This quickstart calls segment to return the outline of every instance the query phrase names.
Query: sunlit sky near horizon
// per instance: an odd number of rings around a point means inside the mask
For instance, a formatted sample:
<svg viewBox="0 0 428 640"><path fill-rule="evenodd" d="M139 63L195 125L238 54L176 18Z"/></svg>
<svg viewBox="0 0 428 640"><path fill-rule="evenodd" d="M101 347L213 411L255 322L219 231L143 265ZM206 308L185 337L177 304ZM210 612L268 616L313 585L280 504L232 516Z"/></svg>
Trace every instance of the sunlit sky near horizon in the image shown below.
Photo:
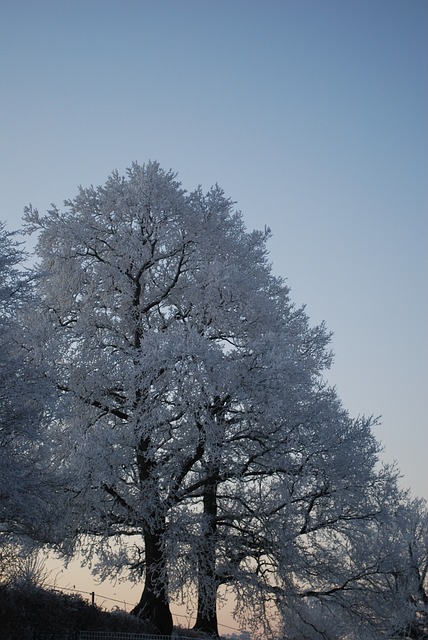
<svg viewBox="0 0 428 640"><path fill-rule="evenodd" d="M41 210L76 195L78 185L102 184L114 168L122 172L134 161L158 160L164 169L172 168L188 191L201 184L206 190L217 181L243 213L248 228L271 227L273 236L269 246L275 273L286 278L296 305L304 304L313 324L324 320L331 331L335 363L328 376L352 415L360 413L382 415L382 425L375 432L385 446L385 460L396 459L413 494L428 497L427 433L428 341L428 2L424 0L142 0L0 1L1 134L0 161L0 217L11 230L19 227L24 206L30 202Z"/></svg>

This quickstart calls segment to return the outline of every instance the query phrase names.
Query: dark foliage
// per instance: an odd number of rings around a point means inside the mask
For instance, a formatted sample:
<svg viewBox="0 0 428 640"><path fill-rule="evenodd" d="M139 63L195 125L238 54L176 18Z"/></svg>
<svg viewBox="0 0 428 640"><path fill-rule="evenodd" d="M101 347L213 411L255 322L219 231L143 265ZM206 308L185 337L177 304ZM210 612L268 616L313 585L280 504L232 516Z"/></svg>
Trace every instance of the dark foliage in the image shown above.
<svg viewBox="0 0 428 640"><path fill-rule="evenodd" d="M79 630L94 630L125 631L139 633L149 633L155 630L142 621L124 612L106 612L95 606L91 606L81 597L25 584L26 585L0 585L0 640L33 640L35 633L54 633Z"/></svg>

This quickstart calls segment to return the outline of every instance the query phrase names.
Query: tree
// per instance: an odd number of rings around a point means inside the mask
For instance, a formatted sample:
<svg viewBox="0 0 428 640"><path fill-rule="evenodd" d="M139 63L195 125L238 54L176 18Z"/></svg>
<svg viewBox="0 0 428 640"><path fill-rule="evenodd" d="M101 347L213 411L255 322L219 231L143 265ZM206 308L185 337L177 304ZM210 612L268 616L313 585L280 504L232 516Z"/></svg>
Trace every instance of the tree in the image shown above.
<svg viewBox="0 0 428 640"><path fill-rule="evenodd" d="M427 517L425 505L419 500L411 500L404 495L396 504L388 522L371 522L369 529L353 547L352 556L348 548L343 552L340 545L335 545L344 566L343 575L349 570L349 559L358 558L361 573L349 582L343 581L336 590L337 598L331 588L302 599L289 609L284 628L284 637L291 640L337 640L344 637L354 640L376 640L380 638L425 639L428 628L427 619L426 577L427 573Z"/></svg>
<svg viewBox="0 0 428 640"><path fill-rule="evenodd" d="M1 223L0 228L0 535L2 547L1 556L7 559L12 558L16 550L16 544L37 539L42 542L50 537L48 525L48 510L55 488L46 467L48 458L43 453L45 447L40 438L40 428L46 410L44 388L32 352L25 347L25 334L21 320L22 315L32 306L31 274L22 267L26 256L16 238L16 233L7 232Z"/></svg>
<svg viewBox="0 0 428 640"><path fill-rule="evenodd" d="M198 627L212 633L216 631L215 596L219 584L233 585L241 613L250 613L259 622L274 614L270 603L275 602L288 626L291 612L302 611L302 602L324 601L332 608L344 607L349 613L370 600L370 580L386 574L385 561L380 565L381 547L375 546L376 558L371 558L368 549L375 529L392 527L392 515L401 498L396 483L396 470L378 466L379 447L372 434L370 419L351 420L340 404L334 391L313 381L292 364L305 350L295 348L291 363L281 362L282 345L278 342L281 334L276 334L276 357L272 358L267 344L251 340L256 358L238 379L241 405L233 405L228 395L228 406L217 407L217 415L221 420L223 429L213 474L207 473L203 494L207 526L198 546L206 576L200 587ZM244 411L246 392L251 405ZM312 363L308 368L312 373L317 370ZM292 344L289 334L285 343Z"/></svg>
<svg viewBox="0 0 428 640"><path fill-rule="evenodd" d="M383 527L380 533L379 542L383 552L385 570L381 578L380 591L385 597L376 603L378 609L384 608L383 612L377 614L377 618L390 619L390 633L401 638L426 638L428 634L428 514L426 504L422 499L411 499L407 496L396 505L390 528Z"/></svg>
<svg viewBox="0 0 428 640"><path fill-rule="evenodd" d="M298 406L312 393L313 379L330 361L330 354L326 349L329 337L323 327L309 329L307 317L301 309L294 309L288 298L288 289L281 280L273 277L266 259L266 233L245 234L241 223L232 237L222 235L221 229L227 228L227 221L219 216L219 202L211 192L206 198L200 191L192 195L192 204L204 220L209 242L199 248L201 265L190 292L192 304L176 308L175 318L188 327L195 327L218 348L218 358L208 375L212 391L206 397L196 416L198 430L199 457L187 479L187 500L178 504L179 518L183 511L194 514L194 536L188 547L191 558L180 548L180 558L186 557L189 566L198 568L198 609L196 629L217 635L216 601L218 586L244 577L242 569L236 575L236 563L241 564L249 552L244 545L244 530L242 524L248 516L242 509L245 487L263 477L270 481L269 452L282 445L287 425L297 420ZM250 527L247 544L253 554L255 534ZM285 390L287 395L287 408L281 399ZM218 540L227 531L227 542Z"/></svg>
<svg viewBox="0 0 428 640"><path fill-rule="evenodd" d="M266 256L267 231L246 233L240 215L232 212L232 204L217 186L205 196L198 190L186 197L171 172L164 173L155 162L143 167L134 164L125 180L114 172L104 187L83 189L73 201L67 201L64 214L55 208L42 217L29 206L25 215L29 229L40 231L38 248L43 276L39 281L40 308L34 341L43 357L46 376L57 388L58 398L51 425L60 448L64 473L76 473L69 496L69 509L77 523L76 532L111 538L143 536L144 546L137 544L131 566L144 572L144 591L136 611L167 632L171 625L168 603L167 555L185 540L192 517L204 544L209 544L205 531L212 514L218 451L224 437L221 414L233 390L233 404L227 412L248 413L243 405L252 402L249 389L243 397L236 383L245 372L236 363L250 354L237 347L259 331L274 331L276 324L285 322L298 338L301 325L307 334L302 340L309 363L311 347L319 337L321 358L325 339L324 330L308 331L305 314L281 307L287 296L287 288L271 275ZM199 563L201 607L207 608L210 574L202 569L201 553ZM246 428L232 437L237 453ZM182 579L174 575L176 584L183 584L190 568L182 566ZM205 513L198 514L199 503L205 505Z"/></svg>
<svg viewBox="0 0 428 640"><path fill-rule="evenodd" d="M186 195L173 173L163 171L157 163L134 164L123 178L115 171L103 187L83 189L60 210L55 206L43 216L28 206L25 217L28 230L39 232L37 251L40 258L37 320L32 323L33 345L43 366L44 380L57 391L46 427L47 441L55 443L55 465L69 488L63 497L69 516L55 535L78 540L89 561L96 552L101 558L104 575L127 568L136 579L144 578L143 593L134 612L168 634L172 628L169 598L183 590L198 595L197 628L217 636L217 599L220 585L233 588L242 616L251 608L257 617L267 620L272 602L284 620L305 615L306 602L317 602L364 617L371 584L391 569L363 550L373 532L390 526L393 507L400 498L394 469L378 466L379 447L372 434L372 419L351 419L322 377L330 362L329 335L323 325L311 328L304 310L293 307L286 284L272 275L265 248L270 231L247 233L240 215L218 187Z"/></svg>
<svg viewBox="0 0 428 640"><path fill-rule="evenodd" d="M189 565L198 567L198 612L196 628L213 634L217 634L216 595L219 585L235 585L241 611L260 611L259 620L267 617L263 605L277 598L282 603L280 609L288 614L291 591L295 602L328 596L338 602L342 591L363 581L363 577L375 569L366 565L363 550L357 542L371 535L371 527L387 526L400 495L396 482L396 469L378 465L380 448L372 433L374 421L370 418L351 419L341 405L336 393L324 383L322 375L332 358L328 349L329 337L323 326L311 328L304 310L294 308L289 300L287 287L264 271L263 304L251 303L253 314L244 305L233 277L234 271L229 259L226 273L232 274L225 288L233 282L231 294L239 314L228 319L226 333L219 317L210 318L210 336L213 341L227 341L228 347L221 358L222 384L206 406L205 414L199 420L204 445L191 498L199 503L195 526L195 537L189 545ZM181 320L192 323L207 315L192 308ZM355 554L351 565L337 551L346 546ZM254 279L253 273L246 284L248 302ZM239 271L246 262L241 255L234 265ZM308 567L308 556L314 558Z"/></svg>

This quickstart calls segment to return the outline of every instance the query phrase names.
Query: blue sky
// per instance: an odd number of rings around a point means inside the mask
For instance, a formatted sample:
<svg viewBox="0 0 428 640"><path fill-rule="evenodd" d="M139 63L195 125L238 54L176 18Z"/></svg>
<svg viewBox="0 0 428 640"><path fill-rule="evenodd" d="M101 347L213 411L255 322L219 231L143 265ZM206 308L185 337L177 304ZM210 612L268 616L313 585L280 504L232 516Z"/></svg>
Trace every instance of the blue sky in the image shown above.
<svg viewBox="0 0 428 640"><path fill-rule="evenodd" d="M385 446L385 459L396 459L415 495L428 496L427 434L428 340L428 3L424 0L210 0L66 0L39 1L2 0L0 7L0 78L2 93L0 112L0 216L11 230L19 226L23 208L30 201L41 210L75 195L78 185L102 184L113 169L123 171L134 160L158 159L163 168L176 170L186 189L219 183L243 212L248 228L272 227L271 256L275 272L287 278L296 304L305 303L313 324L325 320L332 333L336 362L329 376L350 412L382 415L383 425L376 431Z"/></svg>

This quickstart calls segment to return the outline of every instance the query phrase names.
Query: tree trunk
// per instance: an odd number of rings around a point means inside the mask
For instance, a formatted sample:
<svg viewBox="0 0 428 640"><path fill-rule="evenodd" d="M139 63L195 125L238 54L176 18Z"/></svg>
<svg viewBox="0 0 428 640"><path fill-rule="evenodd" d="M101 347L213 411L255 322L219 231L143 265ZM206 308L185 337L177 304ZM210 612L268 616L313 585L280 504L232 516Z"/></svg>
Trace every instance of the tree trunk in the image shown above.
<svg viewBox="0 0 428 640"><path fill-rule="evenodd" d="M216 607L216 588L209 598L210 602L206 602L207 598L207 593L204 591L201 595L201 591L199 587L198 592L198 609L196 622L193 630L202 632L217 638L219 637ZM202 599L205 600L204 607L199 606Z"/></svg>
<svg viewBox="0 0 428 640"><path fill-rule="evenodd" d="M173 626L172 617L169 606L168 599L165 562L161 546L163 531L158 529L154 532L144 531L146 566L145 584L140 601L132 611L131 613L136 616L143 619L158 629L161 635L171 635Z"/></svg>
<svg viewBox="0 0 428 640"><path fill-rule="evenodd" d="M217 608L217 594L218 582L216 572L216 538L217 524L216 520L217 516L217 479L209 480L205 486L203 499L204 509L204 519L205 527L203 533L204 538L201 544L200 552L198 562L198 603L197 618L194 629L208 634L214 637L219 637L218 629Z"/></svg>
<svg viewBox="0 0 428 640"><path fill-rule="evenodd" d="M140 601L131 613L145 620L157 628L162 635L171 635L173 626L172 617L169 606L167 586L168 582L166 562L163 549L163 545L166 529L166 523L156 481L154 481L151 491L153 502L157 507L152 510L151 517L143 527L145 554L145 584ZM150 437L144 435L140 440L137 452L137 461L142 490L144 491L147 482L151 480L153 472L156 467L156 461L149 455L150 445ZM137 347L140 341L137 335L136 340ZM139 399L141 394L137 393Z"/></svg>

